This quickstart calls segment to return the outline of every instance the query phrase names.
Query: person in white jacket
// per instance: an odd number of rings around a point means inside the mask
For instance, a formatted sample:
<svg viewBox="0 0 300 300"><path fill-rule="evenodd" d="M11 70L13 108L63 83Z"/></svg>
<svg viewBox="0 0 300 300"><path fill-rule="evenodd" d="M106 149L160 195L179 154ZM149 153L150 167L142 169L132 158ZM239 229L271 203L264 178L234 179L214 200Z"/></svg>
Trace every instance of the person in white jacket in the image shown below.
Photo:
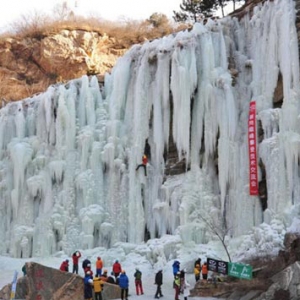
<svg viewBox="0 0 300 300"><path fill-rule="evenodd" d="M186 279L186 278L185 276L184 288L183 292L184 298L184 300L188 300L187 299L190 294L190 290L189 289L190 285Z"/></svg>

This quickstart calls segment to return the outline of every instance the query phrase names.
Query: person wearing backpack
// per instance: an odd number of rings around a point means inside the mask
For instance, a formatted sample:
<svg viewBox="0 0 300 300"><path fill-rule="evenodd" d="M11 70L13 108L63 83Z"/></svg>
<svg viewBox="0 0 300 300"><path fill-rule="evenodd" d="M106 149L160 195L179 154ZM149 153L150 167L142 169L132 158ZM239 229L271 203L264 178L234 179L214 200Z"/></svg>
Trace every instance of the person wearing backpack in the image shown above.
<svg viewBox="0 0 300 300"><path fill-rule="evenodd" d="M135 268L136 272L134 273L135 281L136 291L136 293L138 296L140 291L142 296L144 293L143 294L142 279L142 272L138 269L140 268Z"/></svg>

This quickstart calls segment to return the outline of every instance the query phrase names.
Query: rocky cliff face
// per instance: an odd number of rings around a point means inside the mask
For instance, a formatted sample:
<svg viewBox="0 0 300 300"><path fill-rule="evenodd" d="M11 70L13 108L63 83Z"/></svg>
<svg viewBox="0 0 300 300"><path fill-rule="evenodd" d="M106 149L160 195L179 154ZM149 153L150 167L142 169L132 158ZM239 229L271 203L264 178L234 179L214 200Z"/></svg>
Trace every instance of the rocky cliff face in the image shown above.
<svg viewBox="0 0 300 300"><path fill-rule="evenodd" d="M0 39L0 100L10 101L22 99L43 91L50 85L58 82L62 82L88 74L96 74L100 77L114 66L118 57L124 54L127 49L123 48L116 49L116 40L104 34L76 29L65 29L58 32L34 38L19 39L17 38L4 38Z"/></svg>

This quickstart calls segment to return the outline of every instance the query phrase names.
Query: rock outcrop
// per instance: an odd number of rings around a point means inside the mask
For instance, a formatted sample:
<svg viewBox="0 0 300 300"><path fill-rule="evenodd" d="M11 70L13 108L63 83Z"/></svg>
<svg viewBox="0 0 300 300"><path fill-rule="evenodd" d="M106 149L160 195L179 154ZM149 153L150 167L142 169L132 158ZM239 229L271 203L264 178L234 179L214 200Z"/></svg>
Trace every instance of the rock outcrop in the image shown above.
<svg viewBox="0 0 300 300"><path fill-rule="evenodd" d="M81 276L51 268L35 263L26 263L27 275L19 279L18 279L15 299L25 299L30 300L34 299L49 300L67 300L71 299L76 300L82 300L84 288L83 279ZM103 294L103 299L116 299L120 297L120 290L118 286L112 284L104 283ZM11 284L7 284L0 292L0 299L10 299L11 288Z"/></svg>
<svg viewBox="0 0 300 300"><path fill-rule="evenodd" d="M45 35L40 37L19 39L20 38L0 38L0 100L10 101L23 99L39 92L45 91L49 85L59 82L63 82L89 74L98 75L101 77L115 65L117 59L124 54L127 49L120 46L115 39L95 31L88 31L77 29L65 29L54 33Z"/></svg>
<svg viewBox="0 0 300 300"><path fill-rule="evenodd" d="M284 243L285 249L281 251L276 259L266 258L263 260L252 262L248 262L253 266L255 271L253 275L255 277L251 280L242 280L234 278L229 278L224 282L219 283L215 286L211 284L205 284L199 281L191 292L193 296L208 296L221 297L228 300L300 300L300 234L288 233L285 237Z"/></svg>

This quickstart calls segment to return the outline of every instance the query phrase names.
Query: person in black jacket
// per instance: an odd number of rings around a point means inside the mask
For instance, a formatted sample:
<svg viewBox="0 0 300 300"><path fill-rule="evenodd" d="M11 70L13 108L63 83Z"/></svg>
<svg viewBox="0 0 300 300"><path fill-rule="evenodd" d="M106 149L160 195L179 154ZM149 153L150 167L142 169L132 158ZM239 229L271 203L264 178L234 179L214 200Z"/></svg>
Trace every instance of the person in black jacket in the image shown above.
<svg viewBox="0 0 300 300"><path fill-rule="evenodd" d="M155 293L155 298L158 299L161 297L163 297L161 290L161 286L163 283L163 277L162 270L160 270L156 273L155 278L155 283L157 286L156 295Z"/></svg>
<svg viewBox="0 0 300 300"><path fill-rule="evenodd" d="M86 267L87 269L88 264L91 264L90 260L86 258L82 263L82 265L83 271Z"/></svg>
<svg viewBox="0 0 300 300"><path fill-rule="evenodd" d="M200 257L195 261L194 266L195 267L198 265L200 265L201 268L201 258Z"/></svg>
<svg viewBox="0 0 300 300"><path fill-rule="evenodd" d="M111 275L107 277L107 282L106 280L107 283L116 284L115 277L114 278L114 274L115 273L111 272Z"/></svg>

